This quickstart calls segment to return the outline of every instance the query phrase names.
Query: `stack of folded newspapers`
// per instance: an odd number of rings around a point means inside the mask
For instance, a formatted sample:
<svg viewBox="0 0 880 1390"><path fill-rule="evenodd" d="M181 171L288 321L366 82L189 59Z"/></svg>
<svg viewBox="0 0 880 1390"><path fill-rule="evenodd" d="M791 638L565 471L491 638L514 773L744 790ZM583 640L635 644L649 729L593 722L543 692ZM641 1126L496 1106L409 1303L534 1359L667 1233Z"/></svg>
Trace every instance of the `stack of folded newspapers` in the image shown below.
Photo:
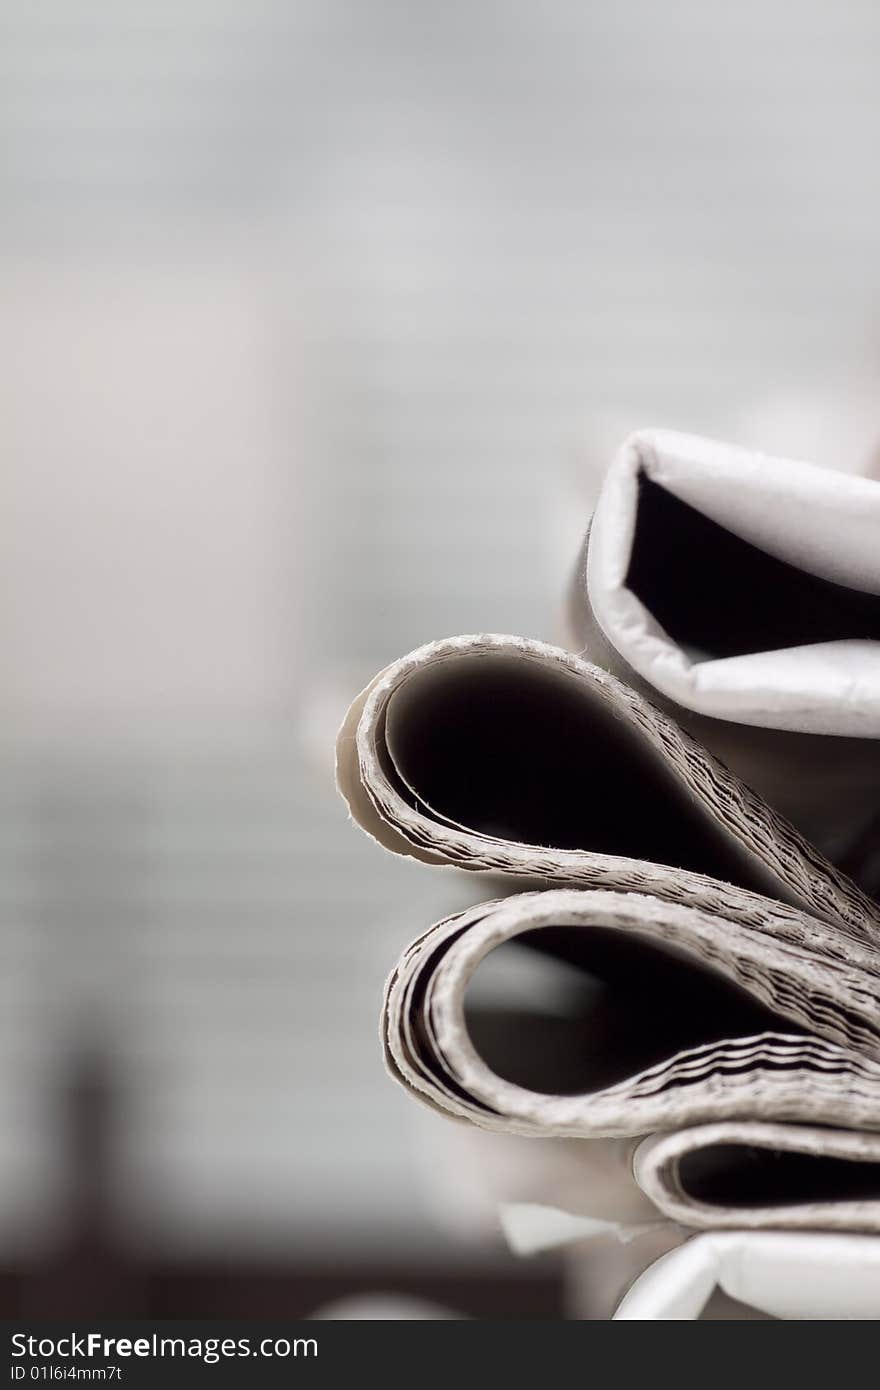
<svg viewBox="0 0 880 1390"><path fill-rule="evenodd" d="M390 665L354 702L338 739L338 782L355 821L388 851L483 877L486 901L420 930L389 978L381 1020L387 1067L414 1098L460 1122L519 1135L594 1141L596 1166L615 1164L621 1210L635 1191L649 1212L693 1231L880 1233L880 906L873 896L880 886L880 483L658 430L628 439L606 476L569 603L567 649L515 636L483 634L436 640ZM874 1308L880 1317L880 1260L871 1253ZM614 1185L603 1184L604 1216L616 1220ZM843 1305L868 1316L863 1294ZM846 1248L876 1252L880 1239Z"/></svg>

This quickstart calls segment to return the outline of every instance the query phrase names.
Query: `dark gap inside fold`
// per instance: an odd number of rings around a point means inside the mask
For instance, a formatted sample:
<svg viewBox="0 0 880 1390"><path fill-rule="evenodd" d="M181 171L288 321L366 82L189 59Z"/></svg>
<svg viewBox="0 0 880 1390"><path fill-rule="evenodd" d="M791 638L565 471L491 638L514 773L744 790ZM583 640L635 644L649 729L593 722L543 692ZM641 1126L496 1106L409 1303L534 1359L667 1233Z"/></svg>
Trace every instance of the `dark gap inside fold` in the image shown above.
<svg viewBox="0 0 880 1390"><path fill-rule="evenodd" d="M752 1145L731 1143L714 1145L684 1155L678 1162L679 1182L688 1196L707 1205L738 1208L742 1207L781 1206L838 1200L868 1200L880 1198L880 1163L770 1149Z"/></svg>
<svg viewBox="0 0 880 1390"><path fill-rule="evenodd" d="M472 979L465 1000L465 1016L472 1044L489 1068L502 1079L543 1094L572 1095L592 1092L625 1080L685 1049L769 1031L797 1034L803 1030L755 1000L740 987L676 949L657 944L636 933L604 928L563 926L536 929L498 947L481 962ZM531 946L565 964L560 970L555 998L550 994L545 974L529 1000L525 972L536 955L521 948ZM503 956L519 952L515 968L523 974L510 1004L505 1004L503 987L512 963Z"/></svg>
<svg viewBox="0 0 880 1390"><path fill-rule="evenodd" d="M812 575L743 540L641 474L635 530L626 583L670 637L696 660L728 657L845 639L880 639L880 598Z"/></svg>
<svg viewBox="0 0 880 1390"><path fill-rule="evenodd" d="M523 844L630 857L707 874L758 891L768 891L767 881L745 853L712 822L645 738L584 681L514 654L502 652L453 660L416 673L391 697L386 716L386 774L409 804L478 833Z"/></svg>

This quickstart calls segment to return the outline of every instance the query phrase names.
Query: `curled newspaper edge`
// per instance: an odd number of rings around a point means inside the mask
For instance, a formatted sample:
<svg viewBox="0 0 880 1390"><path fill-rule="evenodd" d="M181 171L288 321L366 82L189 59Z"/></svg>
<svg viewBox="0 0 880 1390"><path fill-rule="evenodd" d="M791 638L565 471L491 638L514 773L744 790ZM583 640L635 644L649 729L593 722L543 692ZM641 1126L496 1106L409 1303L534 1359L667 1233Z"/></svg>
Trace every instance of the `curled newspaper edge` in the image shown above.
<svg viewBox="0 0 880 1390"><path fill-rule="evenodd" d="M457 913L416 936L388 980L381 1016L385 1058L392 1076L422 1103L457 1120L510 1135L582 1141L586 1192L591 1171L600 1178L591 1208L569 1214L539 1202L509 1210L505 1221L520 1249L570 1233L621 1236L644 1220L762 1236L765 1228L880 1232L880 907L874 899L880 809L880 485L661 431L630 438L609 473L589 536L570 611L577 654L532 639L483 633L431 642L383 669L353 703L337 742L337 783L359 827L387 850L437 867L466 871L489 884L492 900ZM523 986L521 968L491 972L512 954L544 963L541 987Z"/></svg>
<svg viewBox="0 0 880 1390"><path fill-rule="evenodd" d="M434 864L467 869L509 889L542 887L467 909L429 929L404 953L388 984L383 1012L386 1061L394 1077L423 1103L476 1125L515 1134L620 1140L712 1124L760 1122L870 1132L880 1129L880 1019L875 1008L880 974L879 908L690 735L614 677L559 649L521 639L480 635L431 644L385 670L354 705L339 740L339 781L355 819L386 848ZM487 958L512 945L567 971L563 1014L473 1006L469 1001ZM870 1166L812 1152L814 1178L831 1165L842 1182L830 1198L845 1225L880 1230L880 1208L872 1197L852 1199L852 1175L876 1181ZM646 1150L631 1185L650 1175L655 1206L662 1177L682 1170L659 1149L655 1165ZM825 1187L788 1211L792 1224L821 1225ZM743 1163L753 1164L752 1147L744 1139L737 1152ZM704 1224L694 1203L688 1221Z"/></svg>
<svg viewBox="0 0 880 1390"><path fill-rule="evenodd" d="M646 429L631 436L619 451L605 478L572 590L567 618L571 645L657 702L835 858L852 855L852 871L877 891L879 868L858 863L877 844L880 755L880 482L667 431Z"/></svg>

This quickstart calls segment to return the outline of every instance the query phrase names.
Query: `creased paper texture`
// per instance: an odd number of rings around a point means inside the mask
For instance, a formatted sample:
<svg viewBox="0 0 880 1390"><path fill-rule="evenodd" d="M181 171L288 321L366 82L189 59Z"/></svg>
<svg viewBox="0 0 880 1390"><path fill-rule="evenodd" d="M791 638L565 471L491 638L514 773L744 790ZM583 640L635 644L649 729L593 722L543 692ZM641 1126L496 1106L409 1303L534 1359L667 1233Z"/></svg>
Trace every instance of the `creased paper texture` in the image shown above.
<svg viewBox="0 0 880 1390"><path fill-rule="evenodd" d="M418 934L387 980L381 1037L389 1072L416 1100L461 1123L540 1141L583 1140L583 1200L560 1207L549 1191L509 1203L505 1220L519 1249L644 1230L797 1231L880 1232L880 908L870 893L871 827L878 814L880 760L880 485L658 432L631 438L612 468L594 519L571 611L582 654L521 637L481 633L431 642L381 671L350 709L337 744L337 781L354 820L386 850L482 879L487 898ZM602 1199L590 1202L591 1172L597 1174Z"/></svg>
<svg viewBox="0 0 880 1390"><path fill-rule="evenodd" d="M661 705L876 895L880 888L878 794L880 769L880 482L667 431L641 431L625 441L606 475L569 598L567 636L573 647Z"/></svg>

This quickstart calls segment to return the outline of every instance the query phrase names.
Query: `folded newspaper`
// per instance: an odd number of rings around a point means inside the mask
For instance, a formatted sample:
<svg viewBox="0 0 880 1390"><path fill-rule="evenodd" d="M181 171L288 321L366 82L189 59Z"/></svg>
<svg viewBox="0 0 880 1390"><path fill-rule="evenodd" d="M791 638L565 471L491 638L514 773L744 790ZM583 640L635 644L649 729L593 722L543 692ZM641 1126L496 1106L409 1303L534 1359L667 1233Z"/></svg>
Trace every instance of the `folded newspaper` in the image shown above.
<svg viewBox="0 0 880 1390"><path fill-rule="evenodd" d="M566 639L589 657L662 706L856 877L880 891L878 796L880 760L880 483L803 463L769 457L664 430L635 434L625 443L606 475L570 596Z"/></svg>
<svg viewBox="0 0 880 1390"><path fill-rule="evenodd" d="M880 731L880 646L874 624L880 609L880 487L771 461L753 462L673 436L642 436L627 446L607 484L625 498L616 520L604 492L591 533L587 574L598 564L603 577L585 589L580 610L603 637L591 650L603 666L542 642L485 634L433 642L386 668L355 702L338 737L338 781L355 820L387 850L483 876L493 898L432 926L407 949L387 985L382 1024L387 1067L418 1100L461 1121L520 1135L589 1138L620 1181L603 1187L606 1216L613 1222L639 1189L659 1214L689 1227L788 1227L880 1232L880 907L708 748L737 747L733 727L783 744L783 765L795 738L809 770L812 745L862 748L871 763ZM698 522L674 509L663 521L653 503L621 542L646 487L666 487L712 523L705 547ZM633 543L657 522L663 537L660 559L639 562L649 579L633 580ZM754 551L787 569L769 573L766 603L745 572ZM701 669L739 660L748 649L777 659L713 675L704 694ZM703 581L721 596L714 613L682 612ZM868 826L880 800L856 767L860 817ZM641 616L621 598L624 580L641 605ZM651 475L657 458L676 464Z"/></svg>

